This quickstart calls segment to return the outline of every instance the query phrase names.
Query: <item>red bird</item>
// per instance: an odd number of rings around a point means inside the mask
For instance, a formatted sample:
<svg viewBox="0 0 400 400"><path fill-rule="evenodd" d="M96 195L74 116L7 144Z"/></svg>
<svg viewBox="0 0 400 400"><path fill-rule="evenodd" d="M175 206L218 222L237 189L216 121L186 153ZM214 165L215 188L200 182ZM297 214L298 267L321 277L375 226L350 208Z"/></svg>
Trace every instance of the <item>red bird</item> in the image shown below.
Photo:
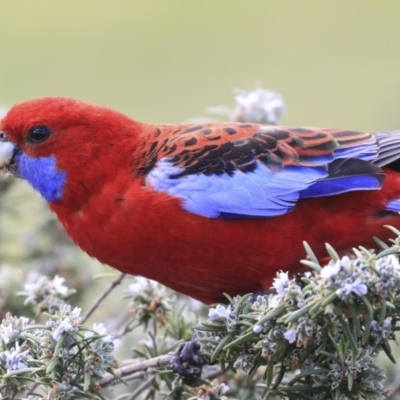
<svg viewBox="0 0 400 400"><path fill-rule="evenodd" d="M280 269L296 272L302 268L298 260L304 257L302 241L306 240L318 256L325 255L324 243L328 242L340 251L357 245L374 246L373 235L386 239L390 233L383 225L400 226L400 132L374 134L330 129L278 127L244 123L215 123L199 125L156 125L140 123L112 110L78 100L54 97L29 101L14 106L0 123L0 168L28 181L47 201L73 240L91 256L124 272L148 277L206 303L219 301L224 291L232 295L253 292L270 286L272 279Z"/></svg>

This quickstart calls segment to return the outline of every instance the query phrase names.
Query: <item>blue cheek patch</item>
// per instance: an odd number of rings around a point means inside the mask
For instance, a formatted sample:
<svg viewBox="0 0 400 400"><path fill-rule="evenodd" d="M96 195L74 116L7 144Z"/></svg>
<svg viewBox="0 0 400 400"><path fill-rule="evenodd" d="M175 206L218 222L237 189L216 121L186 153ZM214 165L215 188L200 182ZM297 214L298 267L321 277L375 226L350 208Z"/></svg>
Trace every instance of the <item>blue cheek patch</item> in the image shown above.
<svg viewBox="0 0 400 400"><path fill-rule="evenodd" d="M38 191L48 202L60 201L62 199L63 191L66 181L67 176L66 172L58 169L56 163L56 159L54 155L46 157L30 157L20 151L16 156L18 174L22 178L28 181L34 189Z"/></svg>

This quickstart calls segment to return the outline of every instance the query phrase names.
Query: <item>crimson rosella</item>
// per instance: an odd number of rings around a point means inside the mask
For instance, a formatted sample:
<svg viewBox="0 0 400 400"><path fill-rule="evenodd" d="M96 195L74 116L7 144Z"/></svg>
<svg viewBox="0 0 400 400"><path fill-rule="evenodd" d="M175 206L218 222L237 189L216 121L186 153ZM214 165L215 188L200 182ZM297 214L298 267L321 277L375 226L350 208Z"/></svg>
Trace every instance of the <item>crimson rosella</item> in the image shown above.
<svg viewBox="0 0 400 400"><path fill-rule="evenodd" d="M373 235L386 240L391 233L383 225L400 226L400 132L374 134L344 130L282 127L245 123L220 123L169 125L141 123L108 108L69 98L52 97L24 102L13 107L0 123L0 168L25 180L45 198L72 239L91 256L124 272L150 278L207 303L220 300L224 292L234 295L257 291L269 287L278 270L283 269L294 273L302 269L298 259L304 258L303 241L308 241L318 257L325 255L324 243L328 242L341 252L357 245L374 246Z"/></svg>

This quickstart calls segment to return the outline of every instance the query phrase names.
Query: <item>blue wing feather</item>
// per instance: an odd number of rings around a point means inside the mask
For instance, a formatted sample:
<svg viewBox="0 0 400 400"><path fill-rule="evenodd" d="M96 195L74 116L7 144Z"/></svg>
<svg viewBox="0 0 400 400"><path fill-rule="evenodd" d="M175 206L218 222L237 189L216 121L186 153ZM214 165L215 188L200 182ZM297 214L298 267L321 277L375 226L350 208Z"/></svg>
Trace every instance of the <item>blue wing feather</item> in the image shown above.
<svg viewBox="0 0 400 400"><path fill-rule="evenodd" d="M382 185L381 180L373 176L348 176L350 177L345 177L334 179L318 181L310 186L306 189L300 192L300 198L322 197L335 195L358 190L369 190L380 189Z"/></svg>
<svg viewBox="0 0 400 400"><path fill-rule="evenodd" d="M359 190L377 190L381 188L385 176L380 168L385 159L394 158L393 146L397 152L400 145L400 134L387 138L383 133L377 136L369 136L366 141L349 140L326 154L307 155L306 151L302 154L299 162L288 165L271 164L264 160L249 157L249 162L254 164L249 170L241 170L239 162L233 171L229 170L216 173L204 173L191 167L189 172L172 157L165 157L160 159L146 177L146 183L155 190L163 191L182 200L182 207L189 212L209 218L222 217L228 218L271 217L285 214L294 208L299 198L324 197ZM389 211L400 211L400 200L387 206ZM384 149L380 148L380 142L384 143ZM211 160L204 159L205 165ZM337 141L344 137L343 132ZM218 159L222 164L226 161Z"/></svg>
<svg viewBox="0 0 400 400"><path fill-rule="evenodd" d="M327 176L327 169L320 167L287 167L272 173L266 166L259 164L255 170L247 173L236 171L231 176L227 174L207 176L201 173L190 175L172 180L169 176L181 173L180 169L166 159L162 159L147 176L147 182L154 189L163 191L183 200L183 208L190 212L210 218L217 217L222 213L233 215L242 215L264 217L278 216L286 213L294 207L301 191L306 189L314 182Z"/></svg>

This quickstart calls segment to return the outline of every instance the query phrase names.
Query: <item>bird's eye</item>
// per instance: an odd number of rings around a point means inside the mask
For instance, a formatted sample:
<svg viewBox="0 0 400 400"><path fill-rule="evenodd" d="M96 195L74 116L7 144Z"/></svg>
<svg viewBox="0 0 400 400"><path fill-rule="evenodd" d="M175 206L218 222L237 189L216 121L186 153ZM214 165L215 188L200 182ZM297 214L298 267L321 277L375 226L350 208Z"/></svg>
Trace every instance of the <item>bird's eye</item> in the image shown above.
<svg viewBox="0 0 400 400"><path fill-rule="evenodd" d="M31 142L36 143L41 142L45 140L49 137L51 132L50 131L47 127L43 126L36 126L32 128L31 128L28 135L28 141Z"/></svg>

